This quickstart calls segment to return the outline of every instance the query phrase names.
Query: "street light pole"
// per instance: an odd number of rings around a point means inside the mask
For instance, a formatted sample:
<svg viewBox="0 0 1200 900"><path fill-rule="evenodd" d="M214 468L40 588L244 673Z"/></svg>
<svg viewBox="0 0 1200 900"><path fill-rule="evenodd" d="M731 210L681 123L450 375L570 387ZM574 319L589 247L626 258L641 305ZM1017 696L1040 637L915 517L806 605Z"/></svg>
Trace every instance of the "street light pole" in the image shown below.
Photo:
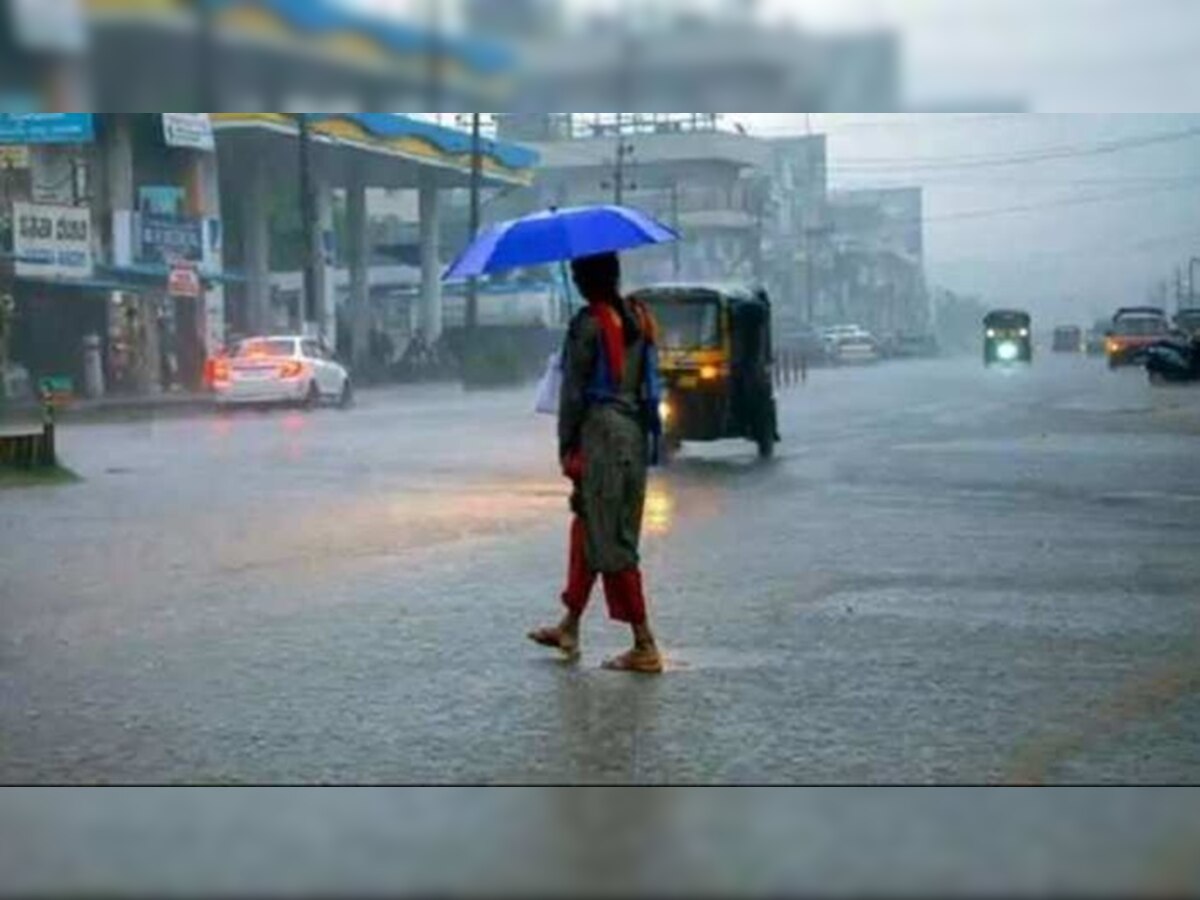
<svg viewBox="0 0 1200 900"><path fill-rule="evenodd" d="M477 112L471 114L471 156L469 224L470 240L474 240L480 229L481 209L482 165L481 128L481 114ZM469 336L473 337L477 328L478 314L478 278L472 277L468 280L465 316L465 326Z"/></svg>
<svg viewBox="0 0 1200 900"><path fill-rule="evenodd" d="M1189 261L1188 272L1188 299L1189 307L1196 307L1196 295L1195 290L1196 286L1195 275L1195 269L1200 263L1200 257L1191 257Z"/></svg>

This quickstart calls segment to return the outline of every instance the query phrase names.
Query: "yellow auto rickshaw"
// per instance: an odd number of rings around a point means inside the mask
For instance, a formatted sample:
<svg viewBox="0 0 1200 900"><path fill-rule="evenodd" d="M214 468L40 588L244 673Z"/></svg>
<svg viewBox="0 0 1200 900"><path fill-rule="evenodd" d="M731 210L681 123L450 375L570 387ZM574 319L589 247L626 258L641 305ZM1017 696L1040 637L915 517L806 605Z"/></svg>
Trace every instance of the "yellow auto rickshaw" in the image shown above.
<svg viewBox="0 0 1200 900"><path fill-rule="evenodd" d="M666 457L678 450L684 441L712 441L728 438L746 438L756 443L760 457L770 458L779 439L772 371L771 310L769 298L763 289L691 284L648 287L632 294L649 307L657 320L659 333L659 365L664 394L661 409Z"/></svg>

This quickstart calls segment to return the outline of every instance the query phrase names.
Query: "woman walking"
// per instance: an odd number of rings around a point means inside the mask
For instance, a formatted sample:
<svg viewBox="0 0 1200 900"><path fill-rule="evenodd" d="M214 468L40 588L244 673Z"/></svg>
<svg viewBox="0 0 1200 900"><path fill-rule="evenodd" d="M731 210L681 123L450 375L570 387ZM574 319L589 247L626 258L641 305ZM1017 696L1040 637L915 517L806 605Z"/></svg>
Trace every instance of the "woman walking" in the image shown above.
<svg viewBox="0 0 1200 900"><path fill-rule="evenodd" d="M606 669L659 674L664 667L648 619L638 551L646 489L649 437L657 415L654 362L655 322L645 306L619 295L620 267L616 254L605 253L572 261L574 283L589 305L571 321L564 357L558 424L559 454L563 472L573 483L568 578L562 597L566 612L557 626L536 629L528 636L540 645L555 648L573 658L579 655L579 625L598 576L602 578L610 618L631 626L633 648L603 664Z"/></svg>

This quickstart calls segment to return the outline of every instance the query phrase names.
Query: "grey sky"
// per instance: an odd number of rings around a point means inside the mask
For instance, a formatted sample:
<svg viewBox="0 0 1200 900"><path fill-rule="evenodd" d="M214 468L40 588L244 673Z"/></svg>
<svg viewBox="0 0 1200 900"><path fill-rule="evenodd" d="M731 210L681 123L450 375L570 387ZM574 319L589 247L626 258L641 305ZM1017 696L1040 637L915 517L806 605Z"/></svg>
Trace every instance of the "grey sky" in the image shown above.
<svg viewBox="0 0 1200 900"><path fill-rule="evenodd" d="M1090 318L1119 303L1144 300L1148 286L1200 251L1200 115L1114 115L1055 114L869 115L813 115L814 129L829 131L831 181L835 187L920 184L926 188L926 242L931 280L984 295L996 302L1026 303L1050 316ZM803 130L802 115L729 114L768 135ZM1122 146L1149 137L1191 130L1199 132L1194 137L1140 146ZM992 164L1014 156L1024 161L1006 165Z"/></svg>

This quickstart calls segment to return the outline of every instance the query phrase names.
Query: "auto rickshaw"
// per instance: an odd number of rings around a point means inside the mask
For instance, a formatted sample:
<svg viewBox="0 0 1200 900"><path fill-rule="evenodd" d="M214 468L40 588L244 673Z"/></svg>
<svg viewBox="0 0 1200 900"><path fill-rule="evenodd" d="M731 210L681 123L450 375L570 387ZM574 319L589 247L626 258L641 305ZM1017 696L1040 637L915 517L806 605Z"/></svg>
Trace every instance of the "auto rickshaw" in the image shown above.
<svg viewBox="0 0 1200 900"><path fill-rule="evenodd" d="M986 367L997 363L1008 364L1019 362L1032 363L1033 352L1031 332L1031 318L1027 312L1020 310L993 310L986 315L983 321L984 332L983 351L983 359Z"/></svg>
<svg viewBox="0 0 1200 900"><path fill-rule="evenodd" d="M661 409L664 431L664 454L668 458L686 441L712 441L728 438L746 438L756 443L760 458L770 458L779 439L772 375L771 305L765 290L754 288L691 284L649 287L632 295L649 306L659 326L659 364L665 393Z"/></svg>

